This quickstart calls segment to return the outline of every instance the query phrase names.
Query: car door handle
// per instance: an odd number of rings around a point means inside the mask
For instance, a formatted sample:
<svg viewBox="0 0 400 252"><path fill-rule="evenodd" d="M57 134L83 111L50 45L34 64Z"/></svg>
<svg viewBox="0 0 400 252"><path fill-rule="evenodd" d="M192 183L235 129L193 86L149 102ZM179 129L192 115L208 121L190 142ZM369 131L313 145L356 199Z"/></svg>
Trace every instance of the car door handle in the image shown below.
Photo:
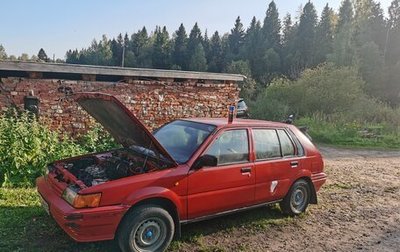
<svg viewBox="0 0 400 252"><path fill-rule="evenodd" d="M298 161L291 161L290 164L292 168L297 168L299 163Z"/></svg>
<svg viewBox="0 0 400 252"><path fill-rule="evenodd" d="M241 173L251 173L251 170L253 170L249 167L245 167L247 168L241 168Z"/></svg>

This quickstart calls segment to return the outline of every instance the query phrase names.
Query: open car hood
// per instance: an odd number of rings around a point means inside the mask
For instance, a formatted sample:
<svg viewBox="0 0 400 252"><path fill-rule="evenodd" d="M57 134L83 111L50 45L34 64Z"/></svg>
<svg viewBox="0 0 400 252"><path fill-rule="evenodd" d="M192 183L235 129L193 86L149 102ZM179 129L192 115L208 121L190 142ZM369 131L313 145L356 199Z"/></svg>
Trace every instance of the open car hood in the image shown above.
<svg viewBox="0 0 400 252"><path fill-rule="evenodd" d="M177 166L177 163L140 121L136 118L134 114L117 99L113 96L101 93L77 93L75 96L75 101L110 133L115 139L119 143L125 147L129 147L135 150L144 148L153 152L155 156L158 156L162 159L167 160Z"/></svg>

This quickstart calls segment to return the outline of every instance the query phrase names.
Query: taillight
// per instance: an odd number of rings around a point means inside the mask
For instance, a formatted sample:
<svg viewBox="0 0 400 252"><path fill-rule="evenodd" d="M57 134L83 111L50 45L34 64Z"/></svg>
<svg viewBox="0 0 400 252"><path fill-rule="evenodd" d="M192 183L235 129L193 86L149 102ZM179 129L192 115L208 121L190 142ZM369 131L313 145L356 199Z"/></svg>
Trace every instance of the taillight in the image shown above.
<svg viewBox="0 0 400 252"><path fill-rule="evenodd" d="M68 187L64 190L64 191L62 195L63 199L67 201L69 204L75 208L91 208L98 207L100 203L101 195L101 193L89 194L82 195L75 192L72 188Z"/></svg>

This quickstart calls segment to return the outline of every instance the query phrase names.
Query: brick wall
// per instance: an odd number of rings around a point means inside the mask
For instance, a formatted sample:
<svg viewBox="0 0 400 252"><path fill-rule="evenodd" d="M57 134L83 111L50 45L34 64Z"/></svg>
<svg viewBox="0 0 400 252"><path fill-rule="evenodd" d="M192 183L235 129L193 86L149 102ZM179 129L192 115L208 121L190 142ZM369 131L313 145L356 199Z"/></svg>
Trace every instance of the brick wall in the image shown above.
<svg viewBox="0 0 400 252"><path fill-rule="evenodd" d="M114 95L122 102L150 129L157 127L173 119L189 117L227 117L228 106L234 104L239 94L239 89L236 83L214 84L197 83L195 80L184 82L162 81L153 80L149 81L131 80L127 83L84 81L14 78L1 78L0 99L0 108L4 110L13 105L23 109L24 98L32 89L40 101L40 118L50 118L52 128L61 128L73 134L84 131L91 122L87 114L83 111L61 91L70 88L74 92L100 92Z"/></svg>

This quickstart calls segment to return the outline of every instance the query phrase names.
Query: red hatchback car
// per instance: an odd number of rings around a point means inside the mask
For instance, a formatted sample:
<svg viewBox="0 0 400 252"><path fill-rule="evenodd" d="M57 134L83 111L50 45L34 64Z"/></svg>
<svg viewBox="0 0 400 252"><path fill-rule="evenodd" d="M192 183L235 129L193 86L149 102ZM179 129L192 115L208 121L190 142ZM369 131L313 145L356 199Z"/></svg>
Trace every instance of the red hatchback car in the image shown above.
<svg viewBox="0 0 400 252"><path fill-rule="evenodd" d="M227 119L206 119L202 118L175 120L161 127L152 134L145 127L125 106L114 97L97 93L84 93L75 95L79 105L106 128L123 147L119 149L57 161L49 165L47 174L37 179L37 188L42 200L42 205L66 233L76 241L83 242L116 239L123 251L162 251L166 249L175 235L179 237L181 224L197 221L260 206L279 202L283 212L289 215L296 215L305 211L309 203L317 203L316 193L326 180L322 157L316 148L305 135L294 126L275 122L236 119L230 124Z"/></svg>

